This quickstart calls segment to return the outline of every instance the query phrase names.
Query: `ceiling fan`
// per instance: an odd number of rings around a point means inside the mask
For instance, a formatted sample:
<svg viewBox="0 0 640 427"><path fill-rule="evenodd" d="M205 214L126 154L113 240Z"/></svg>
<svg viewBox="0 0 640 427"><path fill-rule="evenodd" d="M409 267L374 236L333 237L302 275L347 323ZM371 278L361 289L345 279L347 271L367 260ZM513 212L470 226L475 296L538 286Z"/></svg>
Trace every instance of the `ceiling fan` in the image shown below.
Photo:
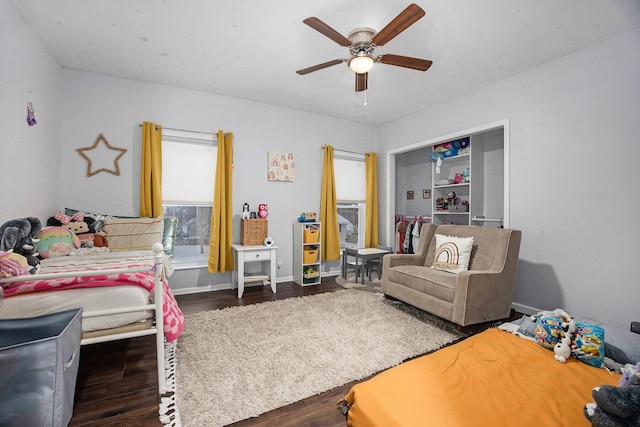
<svg viewBox="0 0 640 427"><path fill-rule="evenodd" d="M426 71L432 65L432 61L423 59L391 54L373 55L374 49L384 45L425 15L425 11L416 4L411 4L383 28L378 32L370 28L358 28L350 32L347 38L316 17L307 18L303 22L340 45L349 48L350 59L336 59L310 67L296 71L300 76L335 65L346 62L355 73L355 92L366 91L368 84L368 73L373 67L375 62L391 65L404 67L421 71Z"/></svg>

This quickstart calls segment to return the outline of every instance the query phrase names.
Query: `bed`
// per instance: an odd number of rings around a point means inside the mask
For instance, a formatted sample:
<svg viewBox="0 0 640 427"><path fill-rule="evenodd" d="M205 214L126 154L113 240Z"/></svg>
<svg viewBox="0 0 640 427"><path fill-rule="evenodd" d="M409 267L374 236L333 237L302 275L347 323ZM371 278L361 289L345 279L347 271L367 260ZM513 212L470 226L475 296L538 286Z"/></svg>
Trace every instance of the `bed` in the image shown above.
<svg viewBox="0 0 640 427"><path fill-rule="evenodd" d="M46 258L42 260L40 270L37 274L0 279L4 290L4 300L0 308L0 318L15 318L30 317L78 307L83 307L83 345L149 335L156 335L159 394L166 393L165 355L165 341L174 342L184 328L184 318L168 285L168 279L173 270L161 243L156 243L151 251L143 250L94 253L83 255Z"/></svg>
<svg viewBox="0 0 640 427"><path fill-rule="evenodd" d="M583 414L584 405L592 401L591 388L605 384L618 385L620 375L603 368L597 368L572 357L564 364L554 360L554 353L538 344L535 340L519 334L513 324L498 328L492 328L430 354L408 361L353 386L342 402L349 426L356 427L468 426L472 425L537 426L591 426Z"/></svg>

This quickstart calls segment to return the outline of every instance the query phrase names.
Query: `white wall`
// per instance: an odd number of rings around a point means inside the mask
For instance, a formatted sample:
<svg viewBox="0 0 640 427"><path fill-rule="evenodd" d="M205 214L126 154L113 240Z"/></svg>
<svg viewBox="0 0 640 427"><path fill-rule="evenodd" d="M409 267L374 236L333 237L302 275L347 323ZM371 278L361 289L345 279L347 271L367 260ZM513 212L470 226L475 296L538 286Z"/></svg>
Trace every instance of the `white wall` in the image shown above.
<svg viewBox="0 0 640 427"><path fill-rule="evenodd" d="M0 156L3 184L0 193L0 224L17 217L34 216L42 219L58 206L60 195L60 107L61 99L60 66L30 29L8 0L0 0ZM27 124L27 102L33 102L37 124L32 127Z"/></svg>
<svg viewBox="0 0 640 427"><path fill-rule="evenodd" d="M441 105L381 126L377 130L381 195L386 193L386 152L392 149L508 118L510 122L510 180L511 188L510 225L523 231L515 301L521 308L566 309L575 316L586 316L627 328L631 320L638 320L638 302L640 298L638 251L640 224L633 213L640 209L637 170L640 157L640 119L640 27L521 73ZM381 206L381 223L390 227L393 219L387 216L387 206Z"/></svg>
<svg viewBox="0 0 640 427"><path fill-rule="evenodd" d="M207 93L69 69L62 72L63 83L62 134L62 188L61 207L73 207L81 210L136 216L139 212L139 174L141 135L140 122L151 121L165 127L215 133L219 129L234 133L233 203L234 207L234 241L240 241L239 219L243 203L248 202L254 211L259 203L267 203L269 207L269 235L275 238L283 264L278 274L281 279L292 278L292 262L293 224L303 211L319 211L323 144L329 144L339 148L360 152L375 151L375 128L370 126L290 109ZM86 178L86 162L74 149L91 145L101 132L112 146L129 149L119 162L120 177L104 172ZM267 181L267 151L292 152L295 156L295 179L294 183ZM210 274L198 269L171 281L174 289L230 284L230 274ZM336 262L324 268L337 267Z"/></svg>
<svg viewBox="0 0 640 427"><path fill-rule="evenodd" d="M428 148L422 148L407 153L403 153L396 155L395 213L410 216L431 215L432 209L432 199L423 199L423 189L431 189L432 183L432 177L431 162L427 159L432 149ZM414 191L414 199L407 199L407 191Z"/></svg>

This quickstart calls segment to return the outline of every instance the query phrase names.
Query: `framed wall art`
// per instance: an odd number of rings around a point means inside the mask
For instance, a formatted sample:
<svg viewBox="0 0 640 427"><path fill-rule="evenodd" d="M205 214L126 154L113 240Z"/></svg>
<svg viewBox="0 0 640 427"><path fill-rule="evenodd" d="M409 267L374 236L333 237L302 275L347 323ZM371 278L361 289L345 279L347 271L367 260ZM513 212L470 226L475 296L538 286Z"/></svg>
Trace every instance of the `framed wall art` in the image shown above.
<svg viewBox="0 0 640 427"><path fill-rule="evenodd" d="M294 181L295 163L293 153L268 152L268 181L279 181L292 182Z"/></svg>

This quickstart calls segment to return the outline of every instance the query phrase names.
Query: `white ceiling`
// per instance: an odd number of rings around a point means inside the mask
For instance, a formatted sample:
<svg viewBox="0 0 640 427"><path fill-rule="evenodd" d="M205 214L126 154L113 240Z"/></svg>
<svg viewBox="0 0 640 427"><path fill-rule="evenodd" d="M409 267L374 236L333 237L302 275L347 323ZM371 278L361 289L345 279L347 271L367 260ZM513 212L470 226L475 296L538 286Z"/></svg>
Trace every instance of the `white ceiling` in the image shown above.
<svg viewBox="0 0 640 427"><path fill-rule="evenodd" d="M384 46L376 49L375 54L390 53L433 60L433 65L426 73L378 63L370 73L366 107L363 93L355 94L353 73L345 63L301 76L294 71L331 60L348 57L348 50L303 23L303 19L314 15L345 36L356 27L371 27L378 31L409 5L409 0L225 0L12 0L13 5L60 63L65 67L200 90L374 124L380 124L432 106L640 25L640 0L424 0L416 2L427 12L425 16Z"/></svg>

